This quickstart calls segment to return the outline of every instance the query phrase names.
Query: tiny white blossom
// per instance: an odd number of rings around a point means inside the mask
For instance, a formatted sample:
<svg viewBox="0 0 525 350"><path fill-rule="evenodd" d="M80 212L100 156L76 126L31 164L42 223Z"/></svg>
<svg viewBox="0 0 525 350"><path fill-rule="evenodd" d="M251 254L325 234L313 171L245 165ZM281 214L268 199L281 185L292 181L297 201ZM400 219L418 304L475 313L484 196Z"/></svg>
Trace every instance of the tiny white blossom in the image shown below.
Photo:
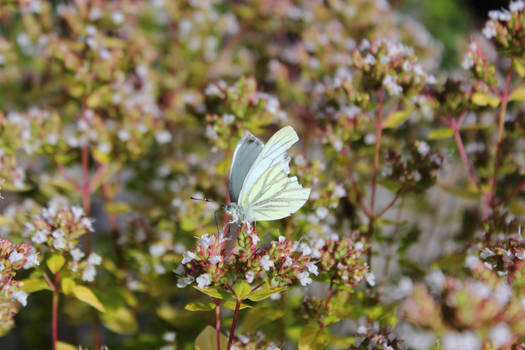
<svg viewBox="0 0 525 350"><path fill-rule="evenodd" d="M419 153L424 156L425 156L429 153L430 149L429 145L424 141L420 141L418 144L417 149L418 153Z"/></svg>
<svg viewBox="0 0 525 350"><path fill-rule="evenodd" d="M72 208L71 206L71 210L73 214L74 220L79 220L83 215L84 217L84 212L83 208L77 206L73 206Z"/></svg>
<svg viewBox="0 0 525 350"><path fill-rule="evenodd" d="M38 244L40 244L46 242L48 238L49 232L45 230L38 230L35 234L31 239L34 242Z"/></svg>
<svg viewBox="0 0 525 350"><path fill-rule="evenodd" d="M365 278L367 282L371 287L375 286L376 282L376 278L374 273L371 272L366 274Z"/></svg>
<svg viewBox="0 0 525 350"><path fill-rule="evenodd" d="M221 256L219 255L215 255L213 256L212 256L208 259L210 263L214 265L218 264L221 260Z"/></svg>
<svg viewBox="0 0 525 350"><path fill-rule="evenodd" d="M312 279L309 277L309 273L305 271L303 271L297 275L297 277L299 280L302 286L306 286L312 283Z"/></svg>
<svg viewBox="0 0 525 350"><path fill-rule="evenodd" d="M183 253L183 257L182 264L185 264L190 262L197 257L196 256L193 252L189 251L187 251Z"/></svg>
<svg viewBox="0 0 525 350"><path fill-rule="evenodd" d="M512 12L517 12L522 11L525 7L525 2L520 0L518 1L511 1L511 3L509 5L509 10Z"/></svg>
<svg viewBox="0 0 525 350"><path fill-rule="evenodd" d="M161 144L169 143L172 139L172 137L171 133L167 130L160 130L162 131L158 131L155 135L155 138L158 143Z"/></svg>
<svg viewBox="0 0 525 350"><path fill-rule="evenodd" d="M329 212L327 208L322 206L316 209L316 215L322 220L326 218L328 216Z"/></svg>
<svg viewBox="0 0 525 350"><path fill-rule="evenodd" d="M165 332L163 336L163 340L167 342L174 342L176 339L176 333L174 332Z"/></svg>
<svg viewBox="0 0 525 350"><path fill-rule="evenodd" d="M194 278L191 276L185 276L187 277L182 277L177 280L177 284L176 284L178 288L183 288L190 284L194 281Z"/></svg>
<svg viewBox="0 0 525 350"><path fill-rule="evenodd" d="M281 235L278 237L278 242L281 243L285 242L286 241L286 237Z"/></svg>
<svg viewBox="0 0 525 350"><path fill-rule="evenodd" d="M285 261L282 266L284 267L288 267L292 265L293 261L289 256L286 256Z"/></svg>
<svg viewBox="0 0 525 350"><path fill-rule="evenodd" d="M308 270L311 274L318 275L318 269L317 264L316 266L314 262L308 262L306 265Z"/></svg>
<svg viewBox="0 0 525 350"><path fill-rule="evenodd" d="M62 237L60 237L53 240L53 246L54 248L59 250L67 248L66 247L66 242L64 238Z"/></svg>
<svg viewBox="0 0 525 350"><path fill-rule="evenodd" d="M260 240L260 237L256 234L251 234L250 236L254 245L257 245Z"/></svg>
<svg viewBox="0 0 525 350"><path fill-rule="evenodd" d="M72 250L71 249L70 253L74 261L78 261L84 257L84 252L78 248L76 248Z"/></svg>
<svg viewBox="0 0 525 350"><path fill-rule="evenodd" d="M251 284L253 281L255 277L255 273L252 271L247 271L245 274L246 281Z"/></svg>
<svg viewBox="0 0 525 350"><path fill-rule="evenodd" d="M38 266L39 264L38 257L37 253L33 253L29 255L28 254L26 261L26 262L24 265L24 269L26 269L30 268L34 266Z"/></svg>
<svg viewBox="0 0 525 350"><path fill-rule="evenodd" d="M274 266L274 262L270 260L269 256L267 255L265 255L261 258L260 263L261 265L264 270L267 271L272 267Z"/></svg>
<svg viewBox="0 0 525 350"><path fill-rule="evenodd" d="M93 232L94 232L93 223L93 219L92 219L85 217L81 219L81 224L85 226L88 231Z"/></svg>
<svg viewBox="0 0 525 350"><path fill-rule="evenodd" d="M211 244L213 244L215 240L215 238L211 235L207 234L203 234L200 238L197 244L200 246L205 250L209 248Z"/></svg>
<svg viewBox="0 0 525 350"><path fill-rule="evenodd" d="M21 290L15 290L12 295L18 302L24 306L28 305L27 304L27 300L28 294L25 292Z"/></svg>
<svg viewBox="0 0 525 350"><path fill-rule="evenodd" d="M114 24L119 25L123 23L124 21L124 16L122 12L120 11L115 11L111 14L111 18Z"/></svg>
<svg viewBox="0 0 525 350"><path fill-rule="evenodd" d="M383 85L391 96L399 96L403 91L402 86L398 85L396 80L395 77L389 74L385 76L382 82Z"/></svg>
<svg viewBox="0 0 525 350"><path fill-rule="evenodd" d="M155 272L160 275L161 274L167 273L166 272L166 271L165 267L160 264L156 263L158 264L154 264L153 269L154 267Z"/></svg>
<svg viewBox="0 0 525 350"><path fill-rule="evenodd" d="M483 35L488 39L490 39L495 36L497 35L497 31L495 25L493 21L487 21L482 31Z"/></svg>
<svg viewBox="0 0 525 350"><path fill-rule="evenodd" d="M232 114L224 114L222 117L223 123L227 125L233 123L231 122L235 121L235 116Z"/></svg>
<svg viewBox="0 0 525 350"><path fill-rule="evenodd" d="M205 273L206 274L203 274L198 277L197 277L196 281L199 288L203 288L211 284L210 278L209 274Z"/></svg>
<svg viewBox="0 0 525 350"><path fill-rule="evenodd" d="M503 323L499 323L491 328L489 332L489 337L492 341L497 349L506 346L512 339L512 334L507 325Z"/></svg>
<svg viewBox="0 0 525 350"><path fill-rule="evenodd" d="M94 281L96 274L96 270L94 266L89 264L86 267L82 272L82 274L81 279L84 281L90 282Z"/></svg>
<svg viewBox="0 0 525 350"><path fill-rule="evenodd" d="M185 268L181 263L177 268L173 270L174 273L180 275L181 275L185 272Z"/></svg>
<svg viewBox="0 0 525 350"><path fill-rule="evenodd" d="M88 260L88 264L96 265L100 265L102 261L102 260L101 256L96 253L93 252L89 255Z"/></svg>
<svg viewBox="0 0 525 350"><path fill-rule="evenodd" d="M299 247L299 251L302 252L303 256L311 255L312 254L312 250L309 245L305 243L301 243Z"/></svg>
<svg viewBox="0 0 525 350"><path fill-rule="evenodd" d="M165 254L166 250L164 244L160 243L156 244L154 244L149 247L149 253L154 257L159 257Z"/></svg>

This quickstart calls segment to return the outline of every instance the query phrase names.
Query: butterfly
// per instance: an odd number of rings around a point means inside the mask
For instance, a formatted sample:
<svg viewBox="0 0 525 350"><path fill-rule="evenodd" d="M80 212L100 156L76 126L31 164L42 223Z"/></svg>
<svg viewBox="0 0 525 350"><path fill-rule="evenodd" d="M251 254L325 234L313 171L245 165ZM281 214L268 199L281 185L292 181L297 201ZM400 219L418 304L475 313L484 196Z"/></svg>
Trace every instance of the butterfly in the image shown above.
<svg viewBox="0 0 525 350"><path fill-rule="evenodd" d="M275 133L266 144L249 132L241 138L235 149L230 170L229 185L229 191L231 203L225 206L226 213L230 215L233 223L277 220L289 216L301 208L309 198L310 188L303 188L296 177L288 177L290 170L289 166L290 158L286 151L300 139L292 126L286 126Z"/></svg>

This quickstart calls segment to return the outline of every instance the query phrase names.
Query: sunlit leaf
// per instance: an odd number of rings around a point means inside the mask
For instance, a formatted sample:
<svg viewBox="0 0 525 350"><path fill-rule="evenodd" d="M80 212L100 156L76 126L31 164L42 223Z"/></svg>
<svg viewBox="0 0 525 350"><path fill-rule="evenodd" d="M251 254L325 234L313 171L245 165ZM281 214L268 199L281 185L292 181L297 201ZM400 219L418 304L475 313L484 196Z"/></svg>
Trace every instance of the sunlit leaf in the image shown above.
<svg viewBox="0 0 525 350"><path fill-rule="evenodd" d="M27 293L30 293L45 289L50 290L52 290L51 289L48 284L44 279L40 278L33 278L29 279L23 280L22 289L24 291Z"/></svg>
<svg viewBox="0 0 525 350"><path fill-rule="evenodd" d="M185 307L186 310L191 311L209 311L214 309L215 308L215 304L211 302L205 303L207 302L191 302L193 303L188 303Z"/></svg>
<svg viewBox="0 0 525 350"><path fill-rule="evenodd" d="M384 128L395 128L399 126L407 120L412 112L412 110L400 110L402 111L397 111L389 115L389 116L386 120L383 125Z"/></svg>
<svg viewBox="0 0 525 350"><path fill-rule="evenodd" d="M198 336L195 341L194 345L196 350L217 350L217 334L214 328L210 326L206 326L202 332ZM220 339L221 349L226 349L227 345L227 339L221 332Z"/></svg>
<svg viewBox="0 0 525 350"><path fill-rule="evenodd" d="M138 332L138 324L132 312L128 309L124 307L118 307L120 308L108 310L100 316L103 323L107 328L117 333L122 334L132 334Z"/></svg>
<svg viewBox="0 0 525 350"><path fill-rule="evenodd" d="M52 273L56 273L57 272L61 269L65 262L65 258L60 254L54 254L47 259L47 265L49 269Z"/></svg>
<svg viewBox="0 0 525 350"><path fill-rule="evenodd" d="M74 287L72 291L74 296L78 299L84 302L102 312L106 310L100 301L92 291L88 288L84 286L82 286L78 285Z"/></svg>
<svg viewBox="0 0 525 350"><path fill-rule="evenodd" d="M286 289L286 287L270 288L265 288L261 287L261 288L249 294L247 298L248 299L252 301L257 302L265 299L276 293L277 293Z"/></svg>
<svg viewBox="0 0 525 350"><path fill-rule="evenodd" d="M473 94L471 98L473 103L479 106L486 106L488 105L495 108L499 105L500 101L500 99L496 96L486 94L478 92L473 93Z"/></svg>

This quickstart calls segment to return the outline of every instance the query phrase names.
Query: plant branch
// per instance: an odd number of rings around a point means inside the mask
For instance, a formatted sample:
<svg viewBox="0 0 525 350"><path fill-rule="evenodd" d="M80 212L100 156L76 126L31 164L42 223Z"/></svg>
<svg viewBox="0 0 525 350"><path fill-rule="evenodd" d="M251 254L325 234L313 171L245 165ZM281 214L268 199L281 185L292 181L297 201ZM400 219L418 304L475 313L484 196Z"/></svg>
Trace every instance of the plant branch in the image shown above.
<svg viewBox="0 0 525 350"><path fill-rule="evenodd" d="M234 312L233 319L230 331L228 343L227 350L231 350L231 347L233 342L234 334L236 326L240 308L241 300L237 299L236 302L235 310Z"/></svg>
<svg viewBox="0 0 525 350"><path fill-rule="evenodd" d="M221 350L221 340L220 325L221 325L220 318L220 301L215 301L216 306L215 310L216 320L216 324L215 326L216 330L216 334L217 350Z"/></svg>
<svg viewBox="0 0 525 350"><path fill-rule="evenodd" d="M493 205L495 206L493 207L497 207L503 204L510 199L520 192L524 189L525 189L525 181L524 181L509 194L502 199L501 199Z"/></svg>
<svg viewBox="0 0 525 350"><path fill-rule="evenodd" d="M456 143L461 158L463 163L467 170L471 179L476 186L480 195L482 190L477 176L467 156L461 136L460 131L460 127L463 121L466 114L463 113L458 120L452 119L449 125L453 130Z"/></svg>
<svg viewBox="0 0 525 350"><path fill-rule="evenodd" d="M493 201L496 193L496 184L500 161L501 146L503 137L504 129L504 123L507 106L509 95L511 78L513 69L512 70L512 63L506 77L505 85L503 93L501 100L501 104L499 114L498 128L497 141L496 152L494 162L494 171L491 178L490 185L490 194L487 200L486 205L487 207L493 205Z"/></svg>
<svg viewBox="0 0 525 350"><path fill-rule="evenodd" d="M405 191L405 187L401 187L396 193L396 194L386 207L376 214L375 218L379 218L384 214L397 202L400 197L404 192Z"/></svg>

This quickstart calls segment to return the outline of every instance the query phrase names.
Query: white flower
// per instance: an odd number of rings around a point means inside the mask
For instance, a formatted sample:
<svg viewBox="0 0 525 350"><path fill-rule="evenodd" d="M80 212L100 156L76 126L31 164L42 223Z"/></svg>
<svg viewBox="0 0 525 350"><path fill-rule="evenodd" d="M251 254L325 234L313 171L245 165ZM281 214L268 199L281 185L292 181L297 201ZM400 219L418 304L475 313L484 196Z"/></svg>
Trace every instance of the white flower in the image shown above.
<svg viewBox="0 0 525 350"><path fill-rule="evenodd" d="M223 123L227 125L233 123L231 122L235 121L235 116L232 114L224 114L222 117Z"/></svg>
<svg viewBox="0 0 525 350"><path fill-rule="evenodd" d="M198 246L199 244L204 250L208 249L210 245L214 243L215 239L214 237L209 235L210 234L203 234L198 242Z"/></svg>
<svg viewBox="0 0 525 350"><path fill-rule="evenodd" d="M123 23L124 21L124 16L122 12L118 11L114 11L111 15L111 18L114 24L119 25Z"/></svg>
<svg viewBox="0 0 525 350"><path fill-rule="evenodd" d="M470 255L466 258L465 262L465 266L468 268L472 269L476 267L480 262L479 258L476 256Z"/></svg>
<svg viewBox="0 0 525 350"><path fill-rule="evenodd" d="M172 140L172 136L170 132L166 130L161 130L156 133L155 136L156 141L160 144L164 144L169 142Z"/></svg>
<svg viewBox="0 0 525 350"><path fill-rule="evenodd" d="M73 216L75 220L79 220L83 215L84 217L84 211L81 207L76 206L70 207L73 214Z"/></svg>
<svg viewBox="0 0 525 350"><path fill-rule="evenodd" d="M354 246L356 250L363 250L364 248L364 244L361 242L357 242Z"/></svg>
<svg viewBox="0 0 525 350"><path fill-rule="evenodd" d="M84 257L84 252L78 248L76 248L72 250L71 249L70 253L73 258L74 261L78 261Z"/></svg>
<svg viewBox="0 0 525 350"><path fill-rule="evenodd" d="M494 256L495 254L492 250L486 247L481 251L480 256L482 259L486 259L486 258Z"/></svg>
<svg viewBox="0 0 525 350"><path fill-rule="evenodd" d="M102 261L101 255L100 257L97 253L92 252L89 256L88 259L88 264L96 265L100 265Z"/></svg>
<svg viewBox="0 0 525 350"><path fill-rule="evenodd" d="M322 220L326 218L328 216L329 212L327 208L322 206L316 209L316 215Z"/></svg>
<svg viewBox="0 0 525 350"><path fill-rule="evenodd" d="M389 74L385 76L382 82L383 85L391 96L399 96L403 91L402 86L398 85L396 80L395 77Z"/></svg>
<svg viewBox="0 0 525 350"><path fill-rule="evenodd" d="M22 260L24 258L24 254L23 253L19 253L14 250L10 253L9 257L9 261L12 263Z"/></svg>
<svg viewBox="0 0 525 350"><path fill-rule="evenodd" d="M176 333L174 332L165 332L163 336L163 340L167 342L174 342L176 338Z"/></svg>
<svg viewBox="0 0 525 350"><path fill-rule="evenodd" d="M149 249L150 254L154 257L159 257L165 254L166 250L165 246L161 243L157 243L150 246Z"/></svg>
<svg viewBox="0 0 525 350"><path fill-rule="evenodd" d="M248 271L245 273L245 277L247 281L247 282L251 284L253 281L255 277L255 273L252 271Z"/></svg>
<svg viewBox="0 0 525 350"><path fill-rule="evenodd" d="M96 270L94 266L89 264L84 269L82 272L81 280L89 282L93 282L96 275Z"/></svg>
<svg viewBox="0 0 525 350"><path fill-rule="evenodd" d="M337 234L333 233L328 236L330 237L328 237L330 241L337 242L339 240L339 236Z"/></svg>
<svg viewBox="0 0 525 350"><path fill-rule="evenodd" d="M366 274L365 278L367 282L371 287L375 286L376 282L376 278L374 274L374 273L371 272Z"/></svg>
<svg viewBox="0 0 525 350"><path fill-rule="evenodd" d="M274 262L270 260L269 256L268 255L264 255L260 260L260 263L262 267L265 271L267 271L272 267L274 266Z"/></svg>
<svg viewBox="0 0 525 350"><path fill-rule="evenodd" d="M21 304L24 306L28 305L27 304L27 300L28 294L25 292L21 290L15 290L12 295L14 299L15 299Z"/></svg>
<svg viewBox="0 0 525 350"><path fill-rule="evenodd" d="M511 12L517 12L522 11L525 7L525 2L520 0L518 1L513 1L509 4L509 8Z"/></svg>
<svg viewBox="0 0 525 350"><path fill-rule="evenodd" d="M251 234L250 236L254 245L257 245L260 240L259 236L256 234Z"/></svg>
<svg viewBox="0 0 525 350"><path fill-rule="evenodd" d="M85 226L88 231L93 232L94 232L93 223L94 220L86 217L85 217L81 219L81 224Z"/></svg>
<svg viewBox="0 0 525 350"><path fill-rule="evenodd" d="M289 256L286 256L285 261L282 266L284 267L288 267L292 265L293 261Z"/></svg>
<svg viewBox="0 0 525 350"><path fill-rule="evenodd" d="M462 333L451 332L447 332L443 338L442 342L444 350L479 350L481 347L481 341L473 332L467 331Z"/></svg>
<svg viewBox="0 0 525 350"><path fill-rule="evenodd" d="M315 264L314 262L308 262L306 265L308 270L311 274L318 275L318 268Z"/></svg>
<svg viewBox="0 0 525 350"><path fill-rule="evenodd" d="M206 88L204 92L206 96L221 96L222 94L221 90L214 84L209 84Z"/></svg>
<svg viewBox="0 0 525 350"><path fill-rule="evenodd" d="M420 141L418 144L417 149L418 153L419 153L424 156L425 156L429 153L430 149L429 145L424 141Z"/></svg>
<svg viewBox="0 0 525 350"><path fill-rule="evenodd" d="M368 53L366 57L364 59L364 63L368 65L374 65L376 62L376 60L374 56L369 53Z"/></svg>
<svg viewBox="0 0 525 350"><path fill-rule="evenodd" d="M210 278L209 274L205 273L206 274L203 274L198 277L197 277L196 281L199 288L203 288L211 284Z"/></svg>
<svg viewBox="0 0 525 350"><path fill-rule="evenodd" d="M24 269L27 269L32 267L33 266L38 266L39 264L38 257L37 253L33 253L27 256L26 262L24 265Z"/></svg>
<svg viewBox="0 0 525 350"><path fill-rule="evenodd" d="M181 275L185 272L185 268L181 263L177 268L173 270L174 273L180 275Z"/></svg>
<svg viewBox="0 0 525 350"><path fill-rule="evenodd" d="M341 198L346 196L347 194L347 193L343 185L339 184L334 188L332 195L335 198Z"/></svg>
<svg viewBox="0 0 525 350"><path fill-rule="evenodd" d="M279 350L281 349L274 344L275 343L270 343L266 348L266 350Z"/></svg>
<svg viewBox="0 0 525 350"><path fill-rule="evenodd" d="M53 238L58 239L65 237L65 233L62 230L58 229L56 231L55 229L52 233Z"/></svg>
<svg viewBox="0 0 525 350"><path fill-rule="evenodd" d="M507 325L503 323L499 323L491 328L489 332L489 338L491 339L497 349L498 348L503 347L509 343L512 339L512 334L509 329Z"/></svg>
<svg viewBox="0 0 525 350"><path fill-rule="evenodd" d="M193 276L185 276L187 277L182 277L177 280L177 287L179 288L183 288L192 283L194 280Z"/></svg>
<svg viewBox="0 0 525 350"><path fill-rule="evenodd" d="M215 255L210 257L208 258L210 259L208 259L211 264L215 265L221 261L221 256L219 255Z"/></svg>
<svg viewBox="0 0 525 350"><path fill-rule="evenodd" d="M278 240L279 243L282 243L286 241L286 237L281 235L279 235Z"/></svg>
<svg viewBox="0 0 525 350"><path fill-rule="evenodd" d="M60 237L53 240L53 246L54 248L59 250L61 249L65 249L66 247L66 242L64 238L62 237Z"/></svg>
<svg viewBox="0 0 525 350"><path fill-rule="evenodd" d="M302 286L306 286L312 283L312 279L309 277L309 273L305 271L303 271L297 275L297 277L299 280Z"/></svg>
<svg viewBox="0 0 525 350"><path fill-rule="evenodd" d="M298 251L303 253L301 254L304 256L310 255L312 254L312 250L309 245L305 243L301 243L298 250Z"/></svg>
<svg viewBox="0 0 525 350"><path fill-rule="evenodd" d="M119 139L120 140L124 142L130 139L131 136L129 132L125 129L121 129L117 132L117 136Z"/></svg>
<svg viewBox="0 0 525 350"><path fill-rule="evenodd" d="M187 251L183 253L183 257L182 264L185 264L190 262L197 257L196 256L193 252L189 251Z"/></svg>
<svg viewBox="0 0 525 350"><path fill-rule="evenodd" d="M160 274L164 274L166 271L165 267L160 264L156 263L158 264L154 264L153 269L154 267L155 272L160 275Z"/></svg>
<svg viewBox="0 0 525 350"><path fill-rule="evenodd" d="M493 21L489 20L490 21L487 21L482 31L483 35L488 39L490 39L495 36L497 35L497 33L495 25Z"/></svg>

